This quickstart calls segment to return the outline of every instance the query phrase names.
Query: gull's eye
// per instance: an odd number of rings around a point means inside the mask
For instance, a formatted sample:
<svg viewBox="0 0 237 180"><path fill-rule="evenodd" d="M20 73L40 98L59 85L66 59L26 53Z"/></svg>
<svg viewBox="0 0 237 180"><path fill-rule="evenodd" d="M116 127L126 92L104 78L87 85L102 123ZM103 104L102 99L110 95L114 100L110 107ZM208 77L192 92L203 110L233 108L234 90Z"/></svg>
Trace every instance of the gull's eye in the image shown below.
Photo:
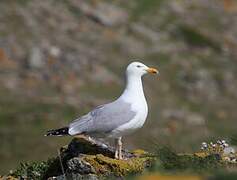
<svg viewBox="0 0 237 180"><path fill-rule="evenodd" d="M143 66L140 65L135 66L139 68Z"/></svg>

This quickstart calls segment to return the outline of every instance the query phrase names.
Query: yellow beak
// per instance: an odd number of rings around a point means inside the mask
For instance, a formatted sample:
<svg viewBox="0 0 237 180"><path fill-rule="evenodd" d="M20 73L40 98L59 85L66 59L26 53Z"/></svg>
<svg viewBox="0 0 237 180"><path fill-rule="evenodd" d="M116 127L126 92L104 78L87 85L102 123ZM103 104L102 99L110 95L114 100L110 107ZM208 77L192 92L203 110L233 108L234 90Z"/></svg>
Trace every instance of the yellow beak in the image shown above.
<svg viewBox="0 0 237 180"><path fill-rule="evenodd" d="M149 73L158 74L160 72L156 69L154 68L148 68L146 71Z"/></svg>

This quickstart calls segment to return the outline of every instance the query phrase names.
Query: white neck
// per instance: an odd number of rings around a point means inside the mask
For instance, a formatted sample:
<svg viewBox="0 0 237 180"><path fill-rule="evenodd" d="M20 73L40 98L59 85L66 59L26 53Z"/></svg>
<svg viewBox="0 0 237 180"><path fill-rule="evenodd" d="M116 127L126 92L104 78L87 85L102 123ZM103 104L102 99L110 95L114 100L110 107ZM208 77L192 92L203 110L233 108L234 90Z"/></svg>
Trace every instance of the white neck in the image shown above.
<svg viewBox="0 0 237 180"><path fill-rule="evenodd" d="M131 101L135 100L134 98L138 99L143 98L145 98L144 95L142 81L141 76L131 75L127 75L126 78L126 86L124 91L120 97L120 98L124 98L128 100L133 100Z"/></svg>

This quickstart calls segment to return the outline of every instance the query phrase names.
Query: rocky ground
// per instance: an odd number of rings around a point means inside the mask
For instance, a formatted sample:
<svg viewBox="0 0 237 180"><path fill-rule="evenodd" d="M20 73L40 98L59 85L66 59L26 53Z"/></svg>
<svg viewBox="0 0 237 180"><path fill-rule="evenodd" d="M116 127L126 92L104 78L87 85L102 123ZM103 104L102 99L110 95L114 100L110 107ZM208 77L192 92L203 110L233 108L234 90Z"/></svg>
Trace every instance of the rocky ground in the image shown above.
<svg viewBox="0 0 237 180"><path fill-rule="evenodd" d="M125 150L123 152L124 160L120 160L114 159L114 155L115 151L113 147L107 145L96 140L92 140L82 136L73 139L69 145L61 148L58 152L58 156L51 158L44 162L22 163L17 169L10 172L9 175L1 177L4 179L46 179L51 180L55 179L59 180L68 179L112 179L125 178L136 179L139 177L140 179L153 178L157 179L158 177L164 179L169 173L174 175L169 177L173 179L179 178L204 179L217 177L221 177L220 173L225 170L225 174L231 177L236 177L237 163L237 154L234 152L228 152L226 142L219 140L216 144L210 143L211 144L203 143L202 147L202 151L192 154L177 154L173 152L167 147L160 147L152 154L139 149L132 152Z"/></svg>
<svg viewBox="0 0 237 180"><path fill-rule="evenodd" d="M177 0L144 0L124 2L119 0L114 2L91 0L63 0L41 1L33 0L17 1L0 1L0 125L1 144L0 151L0 157L5 166L0 168L5 173L10 169L15 167L23 160L40 160L56 154L56 148L68 143L69 139L46 139L42 136L47 129L63 126L68 122L98 105L109 101L121 93L123 86L123 72L130 59L141 59L144 63L158 67L161 74L159 78L145 77L144 85L150 109L148 120L144 128L134 135L127 138L127 148L140 147L152 150L156 144L170 144L174 149L184 152L196 151L202 141L222 137L237 145L236 127L234 125L237 115L235 108L237 101L236 62L237 28L236 24L237 6L235 0L187 0L183 1ZM37 147L36 152L37 156L30 154L29 149Z"/></svg>
<svg viewBox="0 0 237 180"><path fill-rule="evenodd" d="M143 172L145 168L150 167L155 158L151 155L141 150L139 150L132 152L124 151L123 153L125 160L118 160L114 159L115 150L111 147L97 141L93 140L93 142L83 138L82 138L72 140L68 147L62 147L59 152L59 155L55 158L50 159L46 162L42 162L29 164L23 164L16 170L10 173L11 176L16 178L31 179L64 179L65 177L71 179L97 179L105 177L122 177L131 174L135 174Z"/></svg>

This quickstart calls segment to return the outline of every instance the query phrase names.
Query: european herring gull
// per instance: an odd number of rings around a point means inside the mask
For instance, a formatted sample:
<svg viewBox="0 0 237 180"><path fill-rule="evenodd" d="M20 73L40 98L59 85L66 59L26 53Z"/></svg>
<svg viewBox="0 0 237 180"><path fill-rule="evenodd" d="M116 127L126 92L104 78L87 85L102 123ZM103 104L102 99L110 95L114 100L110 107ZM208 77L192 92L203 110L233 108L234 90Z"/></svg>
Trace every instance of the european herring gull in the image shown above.
<svg viewBox="0 0 237 180"><path fill-rule="evenodd" d="M148 112L148 108L146 100L144 95L142 81L141 77L145 74L148 73L158 74L159 73L157 69L148 67L140 62L133 62L127 66L126 73L126 86L121 96L114 101L97 107L93 110L87 114L78 118L73 121L66 127L58 129L49 130L45 136L59 136L68 135L72 136L81 135L88 135L92 137L107 138L111 138L115 139L115 147L116 145L115 158L118 159L122 159L122 137L129 134L142 127L147 117Z"/></svg>

